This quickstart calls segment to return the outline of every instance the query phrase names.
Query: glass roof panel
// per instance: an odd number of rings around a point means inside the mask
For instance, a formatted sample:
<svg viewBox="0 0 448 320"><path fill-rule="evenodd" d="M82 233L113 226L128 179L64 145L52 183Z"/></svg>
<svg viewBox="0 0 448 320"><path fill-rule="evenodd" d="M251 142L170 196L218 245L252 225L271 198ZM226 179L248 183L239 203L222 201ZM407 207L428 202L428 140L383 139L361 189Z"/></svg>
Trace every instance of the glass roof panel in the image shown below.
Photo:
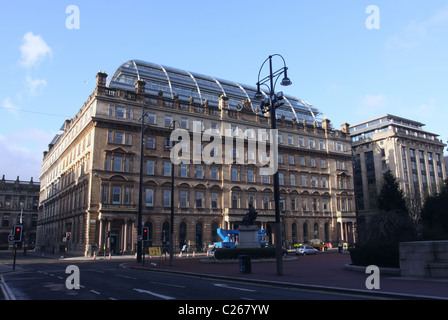
<svg viewBox="0 0 448 320"><path fill-rule="evenodd" d="M203 75L139 60L130 60L120 65L109 80L108 86L112 88L117 88L134 91L134 84L137 79L142 79L146 81L146 89L147 93L155 95L161 90L165 96L173 98L174 94L178 94L180 100L189 101L190 97L194 98L196 103L203 104L206 98L211 106L217 106L219 97L224 94L229 100L229 108L236 109L238 105L242 105L242 101L248 99L252 104L252 110L259 109L258 102L251 101L256 92L256 88L251 86L243 85L232 82ZM326 117L317 108L306 102L300 99L285 95L284 104L277 109L276 115L279 119L284 115L286 119L290 120L295 117L299 121L305 120L311 125L316 119L319 123ZM265 97L269 97L267 93L263 92Z"/></svg>

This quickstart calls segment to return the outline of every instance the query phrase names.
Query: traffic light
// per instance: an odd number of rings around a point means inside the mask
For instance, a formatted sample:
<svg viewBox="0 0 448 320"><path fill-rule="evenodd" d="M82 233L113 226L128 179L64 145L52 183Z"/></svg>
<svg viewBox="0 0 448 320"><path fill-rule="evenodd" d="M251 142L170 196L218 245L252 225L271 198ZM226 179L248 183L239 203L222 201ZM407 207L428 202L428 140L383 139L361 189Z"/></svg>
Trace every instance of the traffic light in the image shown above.
<svg viewBox="0 0 448 320"><path fill-rule="evenodd" d="M16 225L15 224L13 233L14 241L20 242L21 240L22 242L22 225Z"/></svg>
<svg viewBox="0 0 448 320"><path fill-rule="evenodd" d="M66 232L65 236L66 240L66 242L69 242L70 241L71 233L72 232Z"/></svg>
<svg viewBox="0 0 448 320"><path fill-rule="evenodd" d="M142 241L149 241L149 227L143 227L142 230Z"/></svg>

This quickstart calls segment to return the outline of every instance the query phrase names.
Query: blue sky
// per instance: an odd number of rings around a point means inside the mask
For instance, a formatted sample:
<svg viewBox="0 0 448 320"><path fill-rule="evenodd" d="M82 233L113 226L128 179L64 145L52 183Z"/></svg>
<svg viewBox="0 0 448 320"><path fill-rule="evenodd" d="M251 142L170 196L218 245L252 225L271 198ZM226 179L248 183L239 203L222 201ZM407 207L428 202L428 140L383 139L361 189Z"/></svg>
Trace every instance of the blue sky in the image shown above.
<svg viewBox="0 0 448 320"><path fill-rule="evenodd" d="M353 124L388 113L423 122L426 130L437 133L446 144L448 136L448 62L448 1L384 0L289 0L267 1L263 0L189 1L184 0L76 1L5 1L0 12L0 67L2 71L0 82L0 175L5 174L7 179L38 179L43 152L66 118L73 117L94 89L96 74L100 69L111 75L120 64L131 59L139 59L255 86L260 65L271 54L278 53L285 57L292 86L278 89L309 102L321 110L337 129L344 121ZM65 11L70 4L79 8L79 29L68 29L65 23L70 14ZM368 5L375 5L379 11L379 29L368 29L365 24L373 12L365 13Z"/></svg>

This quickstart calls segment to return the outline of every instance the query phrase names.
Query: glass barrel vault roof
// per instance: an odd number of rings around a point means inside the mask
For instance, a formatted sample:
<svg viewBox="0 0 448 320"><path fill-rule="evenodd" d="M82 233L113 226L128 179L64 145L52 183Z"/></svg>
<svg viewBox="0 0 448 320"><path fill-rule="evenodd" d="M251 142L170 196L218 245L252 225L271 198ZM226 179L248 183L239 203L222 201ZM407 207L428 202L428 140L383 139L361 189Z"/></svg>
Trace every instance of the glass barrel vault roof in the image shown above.
<svg viewBox="0 0 448 320"><path fill-rule="evenodd" d="M109 79L108 87L133 91L135 82L139 79L145 80L146 84L145 89L148 94L157 95L161 90L164 96L167 96L173 99L177 93L179 100L188 101L192 96L195 102L203 104L206 99L210 106L218 106L218 98L222 95L226 96L229 100L229 108L236 110L238 105L242 105L243 100L248 101L253 111L257 110L258 105L255 101L252 105L252 98L256 92L256 88L249 86L196 73L181 70L173 68L139 60L131 60L121 64ZM295 118L301 123L304 119L310 124L317 120L320 126L322 119L326 117L317 108L306 102L300 99L285 95L284 98L284 104L276 109L276 115L278 119L284 115L287 120ZM268 93L262 92L267 97Z"/></svg>

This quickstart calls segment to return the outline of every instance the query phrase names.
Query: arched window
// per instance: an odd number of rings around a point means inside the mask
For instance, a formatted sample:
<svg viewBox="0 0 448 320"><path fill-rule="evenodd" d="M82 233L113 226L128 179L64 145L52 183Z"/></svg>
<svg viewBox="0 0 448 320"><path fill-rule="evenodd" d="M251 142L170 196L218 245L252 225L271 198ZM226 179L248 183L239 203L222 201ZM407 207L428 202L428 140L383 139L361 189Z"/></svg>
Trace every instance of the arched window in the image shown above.
<svg viewBox="0 0 448 320"><path fill-rule="evenodd" d="M315 239L319 239L319 227L317 223L314 224L314 229L313 238Z"/></svg>
<svg viewBox="0 0 448 320"><path fill-rule="evenodd" d="M297 242L297 225L298 224L294 223L292 225L292 238L293 244Z"/></svg>
<svg viewBox="0 0 448 320"><path fill-rule="evenodd" d="M200 252L202 252L203 231L203 226L202 222L198 222L196 225L196 236L195 240L196 244L196 250Z"/></svg>
<svg viewBox="0 0 448 320"><path fill-rule="evenodd" d="M305 223L303 225L303 238L304 242L308 242L308 225L309 224Z"/></svg>
<svg viewBox="0 0 448 320"><path fill-rule="evenodd" d="M170 236L170 226L169 222L164 222L162 226L162 243L165 244L169 242Z"/></svg>
<svg viewBox="0 0 448 320"><path fill-rule="evenodd" d="M181 248L186 244L187 232L187 225L185 221L184 221L180 223L179 230L179 247Z"/></svg>

